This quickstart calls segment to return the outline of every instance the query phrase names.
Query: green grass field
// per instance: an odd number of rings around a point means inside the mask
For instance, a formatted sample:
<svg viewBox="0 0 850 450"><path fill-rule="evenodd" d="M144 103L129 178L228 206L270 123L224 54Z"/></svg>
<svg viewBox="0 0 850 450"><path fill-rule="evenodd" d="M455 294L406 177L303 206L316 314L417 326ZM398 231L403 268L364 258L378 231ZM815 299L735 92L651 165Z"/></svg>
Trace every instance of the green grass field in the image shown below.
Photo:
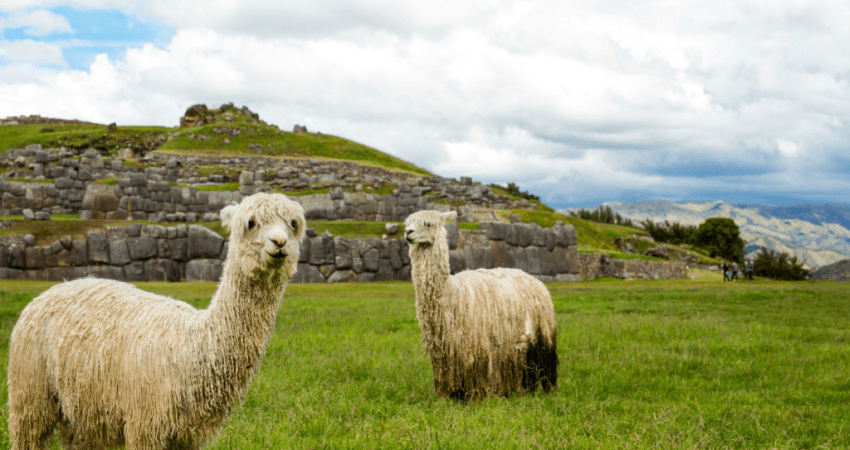
<svg viewBox="0 0 850 450"><path fill-rule="evenodd" d="M778 282L722 283L714 273L697 272L694 280L550 284L559 328L559 387L554 395L536 394L463 403L435 397L429 360L423 355L411 283L289 285L264 362L244 402L235 408L226 428L210 449L344 448L475 449L488 448L654 449L658 448L751 449L850 449L850 290L841 283ZM50 284L0 281L0 447L8 448L5 377L11 328L25 304ZM215 287L213 283L192 284L141 283L142 288L174 296L204 308Z"/></svg>

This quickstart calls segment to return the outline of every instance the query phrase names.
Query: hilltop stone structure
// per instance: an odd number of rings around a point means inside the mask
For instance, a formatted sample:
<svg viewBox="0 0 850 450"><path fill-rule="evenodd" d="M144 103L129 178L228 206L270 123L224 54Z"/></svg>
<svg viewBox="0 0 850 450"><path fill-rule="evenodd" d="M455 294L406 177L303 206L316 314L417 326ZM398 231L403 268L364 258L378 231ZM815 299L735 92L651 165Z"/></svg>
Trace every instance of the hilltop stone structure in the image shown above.
<svg viewBox="0 0 850 450"><path fill-rule="evenodd" d="M606 255L578 254L575 228L561 223L549 228L522 222L519 214L512 214L509 224L501 222L495 210L536 210L537 205L524 199L514 200L466 177L455 179L422 175L349 161L259 156L194 156L145 152L179 136L205 141L213 135L223 136L224 142L265 123L250 108L223 104L217 111L200 104L189 107L180 121L181 130L144 137L145 143L129 149L125 136L110 142L108 154L95 149L42 148L38 143L0 153L0 166L7 168L0 176L0 215L22 215L28 220L49 220L51 215L79 214L80 219L141 220L180 224L107 227L104 232L90 232L76 239L67 236L49 245L36 245L33 235L0 238L0 278L56 281L92 275L126 281L217 281L228 249L224 238L200 225L179 222L218 221L220 209L256 192L279 191L303 205L308 221L341 220L387 222L385 238L343 238L309 232L304 241L295 282L326 282L411 280L407 243L400 235L397 223L419 210L456 211L459 222L480 222L479 231L469 231L449 224L450 263L453 274L466 269L517 267L544 281L577 281L602 277L629 279L678 278L687 277L687 263L608 259ZM0 119L0 124L89 124L85 122L27 116ZM293 133L307 133L307 126L295 125ZM261 154L263 146L253 142L247 146ZM214 124L210 131L184 130Z"/></svg>
<svg viewBox="0 0 850 450"><path fill-rule="evenodd" d="M21 214L28 209L34 213L51 214L80 214L82 219L119 219L177 221L217 220L217 213L224 206L254 193L276 189L291 195L305 207L308 220L336 220L399 221L411 213L423 209L458 210L460 220L470 220L470 212L476 209L536 209L536 205L524 200L514 201L464 177L459 181L435 176L422 177L346 161L268 158L264 157L193 157L151 153L142 162L146 167L125 164L126 160L119 157L104 157L94 149L87 150L78 157L66 149L42 149L40 145L32 145L22 149L7 150L0 159L0 163L37 174L38 182L2 182L18 174L13 168L0 179L0 215ZM204 191L202 186L239 182L238 191ZM229 175L198 176L198 167L222 167ZM329 189L328 193L298 196L296 191L305 189ZM382 194L369 192L393 185L392 193ZM97 184L104 179L114 179L114 184Z"/></svg>

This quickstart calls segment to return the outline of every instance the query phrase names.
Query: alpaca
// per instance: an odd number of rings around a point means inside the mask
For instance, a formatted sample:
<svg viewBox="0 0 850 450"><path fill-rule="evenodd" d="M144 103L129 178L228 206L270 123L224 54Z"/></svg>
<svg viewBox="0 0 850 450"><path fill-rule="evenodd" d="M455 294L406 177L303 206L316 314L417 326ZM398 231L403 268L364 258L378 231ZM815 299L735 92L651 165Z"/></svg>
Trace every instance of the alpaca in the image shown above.
<svg viewBox="0 0 850 450"><path fill-rule="evenodd" d="M513 392L534 391L539 381L547 393L556 390L557 379L556 325L552 300L547 288L539 280L518 269L501 269L465 271L452 276L449 271L449 252L444 223L456 217L456 212L420 211L409 216L405 222L405 235L410 245L409 251L415 294L416 315L422 331L424 348L430 355L433 368L435 388L439 395L462 399L507 395Z"/></svg>
<svg viewBox="0 0 850 450"><path fill-rule="evenodd" d="M288 279L295 273L306 222L303 207L281 194L256 194L221 210L222 225L230 230L229 249L218 288L207 310L197 310L186 303L140 290L129 284L89 277L59 284L39 295L24 309L12 332L8 370L9 424L13 449L48 448L58 421L63 448L111 448L125 444L127 449L196 449L219 433L235 403L245 394L265 352Z"/></svg>

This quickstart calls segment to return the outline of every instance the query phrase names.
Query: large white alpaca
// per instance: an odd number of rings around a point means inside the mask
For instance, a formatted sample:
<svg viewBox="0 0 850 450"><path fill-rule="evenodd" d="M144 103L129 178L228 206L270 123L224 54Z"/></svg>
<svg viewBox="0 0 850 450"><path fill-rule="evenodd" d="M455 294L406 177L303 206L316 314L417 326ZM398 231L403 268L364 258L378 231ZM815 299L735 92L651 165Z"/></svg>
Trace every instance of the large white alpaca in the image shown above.
<svg viewBox="0 0 850 450"><path fill-rule="evenodd" d="M9 421L13 449L47 449L58 422L64 448L98 449L126 445L126 449L195 449L218 433L235 403L244 396L265 352L288 279L295 273L306 222L303 207L279 194L256 194L221 210L222 224L230 229L229 250L217 292L206 310L197 310L186 303L137 289L126 283L90 278L62 283L44 292L24 309L12 333L8 371Z"/></svg>
<svg viewBox="0 0 850 450"><path fill-rule="evenodd" d="M439 395L457 398L475 398L506 395L512 392L534 391L540 381L545 391L554 391L557 381L556 325L552 300L547 288L539 280L518 269L501 269L465 271L452 276L449 270L449 251L444 223L456 217L456 212L420 211L409 216L405 222L405 234L410 246L411 272L415 289L417 318L422 330L424 347L430 354L434 375L435 389Z"/></svg>

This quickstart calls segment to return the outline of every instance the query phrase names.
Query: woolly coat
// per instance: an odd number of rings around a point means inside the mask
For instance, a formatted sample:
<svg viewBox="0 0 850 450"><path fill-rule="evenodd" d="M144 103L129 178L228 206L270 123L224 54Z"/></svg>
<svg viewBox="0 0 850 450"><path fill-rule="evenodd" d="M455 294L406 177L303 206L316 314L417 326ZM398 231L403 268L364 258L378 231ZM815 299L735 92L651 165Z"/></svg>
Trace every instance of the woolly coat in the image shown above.
<svg viewBox="0 0 850 450"><path fill-rule="evenodd" d="M433 368L435 388L439 395L462 398L477 398L489 395L498 396L534 390L539 381L548 392L556 387L557 377L556 325L552 300L547 288L537 279L518 269L501 269L465 271L451 276L449 270L449 252L445 229L440 225L432 229L433 243L427 246L411 242L410 251L412 279L415 287L417 316L423 335L424 348L430 355ZM425 211L411 215L406 222L406 229L416 229L426 222L441 224L446 219L440 213Z"/></svg>
<svg viewBox="0 0 850 450"><path fill-rule="evenodd" d="M9 420L13 449L41 448L58 420L64 447L105 448L126 444L129 449L196 448L216 435L236 402L244 396L259 365L274 326L287 279L295 272L298 256L298 244L305 225L302 207L279 196L246 199L239 208L222 213L231 229L230 250L218 289L207 310L199 310L181 301L140 290L131 285L115 281L89 278L63 283L48 289L25 308L11 336L9 372ZM266 243L248 242L242 229L248 222L252 228L275 218L261 215L264 208L266 213L287 218L283 222L297 224L287 244L278 250L289 256L258 261L258 254Z"/></svg>

